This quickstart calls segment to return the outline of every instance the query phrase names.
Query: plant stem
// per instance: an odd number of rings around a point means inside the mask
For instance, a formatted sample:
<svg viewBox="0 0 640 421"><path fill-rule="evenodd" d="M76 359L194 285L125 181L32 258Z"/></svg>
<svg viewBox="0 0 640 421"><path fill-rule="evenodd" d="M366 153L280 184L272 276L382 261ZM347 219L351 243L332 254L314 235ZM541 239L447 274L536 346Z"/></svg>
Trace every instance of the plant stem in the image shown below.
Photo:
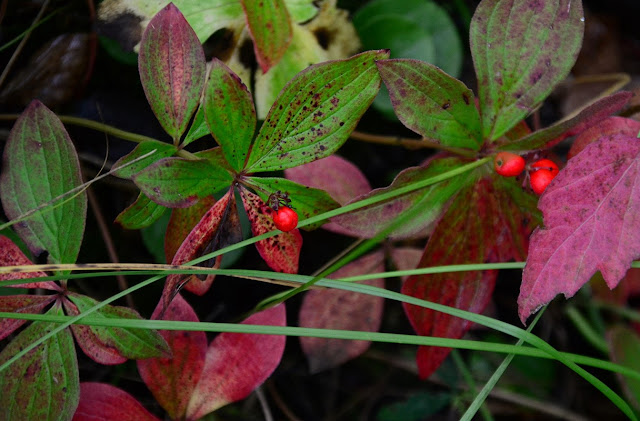
<svg viewBox="0 0 640 421"><path fill-rule="evenodd" d="M353 139L370 143L389 145L396 146L401 146L407 149L413 150L429 148L450 152L457 155L467 157L472 157L477 156L475 152L471 150L462 148L450 147L442 144L434 140L425 138L419 139L404 138L395 136L376 135L357 131L353 131L350 136Z"/></svg>

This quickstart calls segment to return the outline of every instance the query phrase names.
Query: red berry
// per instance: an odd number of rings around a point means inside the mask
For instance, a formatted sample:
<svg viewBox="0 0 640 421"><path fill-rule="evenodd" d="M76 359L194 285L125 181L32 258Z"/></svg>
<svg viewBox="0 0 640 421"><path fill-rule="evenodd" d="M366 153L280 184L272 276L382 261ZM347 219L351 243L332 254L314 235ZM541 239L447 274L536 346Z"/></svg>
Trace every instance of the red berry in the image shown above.
<svg viewBox="0 0 640 421"><path fill-rule="evenodd" d="M273 215L273 220L275 224L278 229L284 232L290 231L296 228L298 221L298 216L296 212L292 209L286 206L282 205L278 209Z"/></svg>
<svg viewBox="0 0 640 421"><path fill-rule="evenodd" d="M558 166L552 161L548 159L541 159L530 165L531 169L536 170L545 169L551 172L554 176L558 174L559 170Z"/></svg>
<svg viewBox="0 0 640 421"><path fill-rule="evenodd" d="M525 160L520 156L516 154L509 152L499 152L494 159L494 167L496 172L501 175L507 177L513 177L517 176L521 174L525 167Z"/></svg>
<svg viewBox="0 0 640 421"><path fill-rule="evenodd" d="M531 187L536 194L540 195L544 192L547 187L555 177L557 173L549 170L545 168L537 170L531 173L530 177L530 181Z"/></svg>

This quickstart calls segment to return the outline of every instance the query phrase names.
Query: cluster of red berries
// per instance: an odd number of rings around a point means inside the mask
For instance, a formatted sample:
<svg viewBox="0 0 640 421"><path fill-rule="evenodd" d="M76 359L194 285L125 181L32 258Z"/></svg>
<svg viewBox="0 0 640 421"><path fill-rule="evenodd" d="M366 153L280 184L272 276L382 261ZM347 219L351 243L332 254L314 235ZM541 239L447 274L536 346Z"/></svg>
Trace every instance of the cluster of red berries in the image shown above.
<svg viewBox="0 0 640 421"><path fill-rule="evenodd" d="M496 172L501 175L507 177L514 177L519 175L527 168L529 172L529 179L532 190L540 196L558 173L560 168L552 161L548 159L541 159L528 166L526 165L523 157L510 152L499 152L494 159L494 167Z"/></svg>
<svg viewBox="0 0 640 421"><path fill-rule="evenodd" d="M270 208L275 212L272 216L274 223L279 230L285 232L289 232L296 228L298 221L298 216L295 210L290 207L290 200L287 193L284 193L279 190L270 195L268 200Z"/></svg>

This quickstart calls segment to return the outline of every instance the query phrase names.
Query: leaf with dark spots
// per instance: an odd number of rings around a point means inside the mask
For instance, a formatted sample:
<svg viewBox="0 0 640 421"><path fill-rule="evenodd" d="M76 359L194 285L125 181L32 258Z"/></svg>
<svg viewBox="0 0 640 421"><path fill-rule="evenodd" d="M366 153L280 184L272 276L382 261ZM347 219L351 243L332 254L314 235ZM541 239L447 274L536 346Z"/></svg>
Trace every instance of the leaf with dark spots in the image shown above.
<svg viewBox="0 0 640 421"><path fill-rule="evenodd" d="M378 331L382 320L384 300L379 297L336 289L316 289L306 292L299 314L299 323L300 327L329 329L352 330L374 332ZM371 341L346 340L308 337L300 337L300 343L312 373L335 367L364 353L370 347ZM372 273L384 272L384 251L378 251L353 261L328 277L334 279ZM365 281L363 283L381 288L384 284L384 279L378 278Z"/></svg>
<svg viewBox="0 0 640 421"><path fill-rule="evenodd" d="M284 0L272 0L268 1L258 0L240 0L244 10L248 26L249 32L253 41L255 54L263 73L267 73L270 68L276 64L283 56L292 40L293 33L291 20Z"/></svg>
<svg viewBox="0 0 640 421"><path fill-rule="evenodd" d="M115 222L119 223L123 228L132 230L144 228L151 225L163 215L167 208L154 202L147 196L141 192L135 201L128 207L124 210L116 217Z"/></svg>
<svg viewBox="0 0 640 421"><path fill-rule="evenodd" d="M297 228L291 231L282 233L264 240L256 241L256 247L261 256L272 270L279 272L292 273L297 273L299 257L302 245L302 236ZM245 210L251 224L251 229L254 237L271 231L277 230L272 218L273 210L258 196L241 187L240 191Z"/></svg>
<svg viewBox="0 0 640 421"><path fill-rule="evenodd" d="M104 364L119 364L124 362L128 359L137 359L158 356L166 356L171 353L167 344L157 331L143 329L74 325L71 328L79 345L86 355L95 361ZM140 315L135 311L127 307L113 306L108 305L93 313L92 317L107 319L141 319ZM66 311L71 315L77 315L96 305L98 301L83 295L70 293L67 299L63 300Z"/></svg>
<svg viewBox="0 0 640 421"><path fill-rule="evenodd" d="M153 415L143 407L141 403L128 393L110 384L93 382L84 382L80 384L80 401L77 409L73 417L73 421L159 421L159 419Z"/></svg>
<svg viewBox="0 0 640 421"><path fill-rule="evenodd" d="M474 14L470 29L470 45L478 81L483 137L490 142L497 140L512 127L529 114L547 97L556 85L566 77L574 64L581 46L584 27L584 16L580 0L551 0L534 3L522 0L480 2ZM530 7L535 4L541 7Z"/></svg>
<svg viewBox="0 0 640 421"><path fill-rule="evenodd" d="M473 92L461 82L431 64L411 59L377 60L377 66L390 95L394 111L404 125L425 138L437 141L446 146L478 150L482 143L480 116L476 107Z"/></svg>
<svg viewBox="0 0 640 421"><path fill-rule="evenodd" d="M223 332L214 339L207 350L205 364L202 374L189 403L186 418L195 420L229 403L244 399L257 387L264 382L279 365L284 349L286 340L285 336L235 333ZM276 306L255 314L244 320L241 324L254 325L286 326L286 313L284 303Z"/></svg>
<svg viewBox="0 0 640 421"><path fill-rule="evenodd" d="M112 167L116 170L114 174L119 177L130 179L137 173L160 159L172 156L176 153L177 147L171 144L158 141L144 141L137 145L133 151L118 160ZM139 158L150 153L149 156L141 159ZM116 168L125 166L119 170ZM137 160L134 164L130 162Z"/></svg>
<svg viewBox="0 0 640 421"><path fill-rule="evenodd" d="M31 295L13 295L9 296L0 296L0 312L9 312L38 314L43 311L45 307L52 303L56 299L56 295L45 295L41 296ZM5 319L0 319L0 340L5 338L25 323L27 320L11 319L7 318Z"/></svg>
<svg viewBox="0 0 640 421"><path fill-rule="evenodd" d="M464 175L431 185L421 189L332 218L332 230L341 234L364 238L372 238L396 222L399 216L406 220L388 236L394 239L423 238L429 235L434 228L437 221L452 197L464 186L474 182L474 176ZM408 168L399 173L390 186L383 188L376 189L366 194L361 195L348 202L353 203L381 195L417 182L425 180L463 165L468 162L454 157L433 159L429 161L423 166Z"/></svg>
<svg viewBox="0 0 640 421"><path fill-rule="evenodd" d="M267 202L270 194L279 191L286 193L291 201L291 207L298 213L300 220L312 217L339 207L339 204L330 197L325 191L310 187L305 186L283 178L252 177L247 179L248 184L258 187L257 191L262 199ZM305 226L303 229L310 230L317 228L322 225L322 221L314 224Z"/></svg>
<svg viewBox="0 0 640 421"><path fill-rule="evenodd" d="M205 81L206 64L203 49L195 33L189 25L182 14L173 3L169 3L151 20L142 36L138 61L138 67L142 84L148 101L159 122L168 134L175 140L179 139L186 129L191 117L198 106L200 97Z"/></svg>
<svg viewBox="0 0 640 421"><path fill-rule="evenodd" d="M58 117L38 101L33 101L17 120L10 133L4 151L2 169L0 177L0 197L5 213L9 219L15 219L30 211L75 188L82 184L79 161L73 144ZM53 263L75 263L83 237L85 225L87 204L86 192L82 192L72 197L68 197L43 211L37 212L21 223L14 225L16 231L34 255L39 255L44 251L48 252L48 262Z"/></svg>
<svg viewBox="0 0 640 421"><path fill-rule="evenodd" d="M200 331L171 331L167 330L159 332L171 348L172 358L154 358L138 360L137 364L140 375L158 402L167 412L172 419L185 419L187 407L192 394L201 376L204 366L207 347L207 339L205 333ZM199 322L198 318L192 307L178 294L165 311L161 300L157 306L151 318L157 320L162 316L162 320L169 320Z"/></svg>
<svg viewBox="0 0 640 421"><path fill-rule="evenodd" d="M164 158L141 171L134 176L133 180L143 193L155 202L167 207L189 207L199 199L208 196L229 186L233 179L231 175L227 170L204 159L196 160L189 160L181 158Z"/></svg>
<svg viewBox="0 0 640 421"><path fill-rule="evenodd" d="M622 134L635 138L640 131L640 122L629 118L613 116L603 120L583 132L575 138L567 155L567 158L570 159L580 153L585 147L594 142L607 135Z"/></svg>
<svg viewBox="0 0 640 421"><path fill-rule="evenodd" d="M165 258L167 262L171 262L180 246L188 235L198 223L209 209L217 202L213 196L207 196L188 208L180 208L172 209L168 225L166 231L164 244Z"/></svg>
<svg viewBox="0 0 640 421"><path fill-rule="evenodd" d="M637 234L640 229L640 143L636 137L617 134L602 137L599 141L590 144L579 154L569 160L565 168L556 176L540 199L539 206L544 216L544 227L535 231L531 238L530 251L525 268L518 301L520 318L524 323L529 315L561 293L568 297L572 296L599 270L610 289L614 288L624 276L633 261L640 257L640 238Z"/></svg>
<svg viewBox="0 0 640 421"><path fill-rule="evenodd" d="M79 379L77 359L70 329L64 329L35 348L0 372L0 382L2 389L0 396L0 420L62 420L71 419L78 404L79 396ZM34 322L13 339L0 353L0 364L4 364L17 353L57 327L58 323ZM46 314L60 317L64 313L57 303Z"/></svg>
<svg viewBox="0 0 640 421"><path fill-rule="evenodd" d="M234 170L238 171L242 170L253 138L256 124L256 115L252 97L245 85L236 74L217 58L212 59L209 78L205 92L205 116L207 124L213 136L221 147L225 157Z"/></svg>
<svg viewBox="0 0 640 421"><path fill-rule="evenodd" d="M181 144L181 147L185 148L184 147L196 140L204 137L210 135L210 130L205 120L205 113L204 106L201 104L198 108L192 122L190 127Z"/></svg>
<svg viewBox="0 0 640 421"><path fill-rule="evenodd" d="M601 99L583 110L573 118L559 122L543 130L539 130L513 142L507 143L498 147L501 150L518 151L520 152L548 148L571 136L578 134L591 127L598 124L605 118L612 114L617 112L623 108L632 96L630 92L619 92L610 96Z"/></svg>
<svg viewBox="0 0 640 421"><path fill-rule="evenodd" d="M388 50L366 52L345 60L331 61L313 65L300 73L284 87L265 120L252 147L246 168L248 172L271 171L287 169L331 155L343 144L375 97L379 89L381 80L374 62L388 57Z"/></svg>
<svg viewBox="0 0 640 421"><path fill-rule="evenodd" d="M242 233L233 189L231 189L209 209L186 237L173 257L172 264L180 265L206 254L235 243L242 239ZM216 275L207 275L203 281L196 276L188 276L176 274L168 275L164 288L162 300L166 309L183 283L187 290L202 296L209 288ZM215 262L204 263L203 265L213 266L219 263L220 255Z"/></svg>
<svg viewBox="0 0 640 421"><path fill-rule="evenodd" d="M442 265L504 261L524 258L528 235L535 224L530 213L519 209L508 188L503 184L500 176L492 175L462 189L445 212L430 238L418 267L429 267ZM482 312L489 302L495 283L497 271L480 271L411 276L403 285L402 292L408 295L477 313ZM461 338L471 325L468 321L417 306L405 305L405 310L414 329L421 335L451 338ZM432 347L419 347L417 358L420 377L427 378L436 370L450 352L450 348ZM516 186L516 180L510 179L506 183Z"/></svg>
<svg viewBox="0 0 640 421"><path fill-rule="evenodd" d="M34 265L13 241L6 236L0 235L0 266L15 266ZM5 273L0 274L0 281L24 279L43 277L48 276L43 271L33 272ZM40 288L57 291L62 291L59 285L52 281L34 282L17 285L8 285L9 287L22 288Z"/></svg>

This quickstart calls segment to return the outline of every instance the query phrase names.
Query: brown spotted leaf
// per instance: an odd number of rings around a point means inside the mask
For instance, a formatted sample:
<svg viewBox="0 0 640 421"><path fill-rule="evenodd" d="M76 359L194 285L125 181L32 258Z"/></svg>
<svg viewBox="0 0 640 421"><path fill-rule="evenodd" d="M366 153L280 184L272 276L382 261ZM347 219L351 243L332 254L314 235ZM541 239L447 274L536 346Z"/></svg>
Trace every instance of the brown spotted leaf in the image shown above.
<svg viewBox="0 0 640 421"><path fill-rule="evenodd" d="M119 223L123 228L132 230L144 228L151 225L163 215L167 208L154 202L147 196L141 192L133 203L124 210L116 217L115 222Z"/></svg>
<svg viewBox="0 0 640 421"><path fill-rule="evenodd" d="M212 342L207 350L205 363L201 377L193 393L187 409L187 419L197 419L229 403L243 399L267 379L279 364L285 347L285 337L280 335L243 334L225 332L218 335ZM286 315L284 303L255 314L244 320L242 324L257 325L286 326Z"/></svg>
<svg viewBox="0 0 640 421"><path fill-rule="evenodd" d="M172 358L153 358L138 360L137 364L139 372L143 380L154 396L156 400L167 412L172 419L184 419L189 401L194 390L200 379L204 365L207 346L207 339L205 333L200 331L167 331L159 331L171 350ZM165 312L161 301L157 306L153 314L152 319L172 320L198 322L198 318L191 306L178 293Z"/></svg>
<svg viewBox="0 0 640 421"><path fill-rule="evenodd" d="M474 14L470 29L470 45L478 81L480 105L482 117L483 137L490 142L499 138L536 108L550 93L555 86L567 76L576 59L581 46L584 27L584 17L581 0L493 0L480 2Z"/></svg>
<svg viewBox="0 0 640 421"><path fill-rule="evenodd" d="M297 273L299 257L302 245L302 236L297 228L291 231L282 233L264 240L256 241L256 247L261 256L272 269L279 272L292 273ZM272 231L277 230L272 218L273 210L258 196L243 188L241 190L242 200L250 222L253 235L257 236Z"/></svg>
<svg viewBox="0 0 640 421"><path fill-rule="evenodd" d="M73 421L159 421L159 419L153 415L143 407L141 403L128 393L116 387L109 384L93 382L84 382L80 384L80 401L77 409L73 417Z"/></svg>
<svg viewBox="0 0 640 421"><path fill-rule="evenodd" d="M233 189L231 189L209 209L186 237L173 257L172 264L180 265L211 252L235 243L242 239L242 233ZM216 275L207 275L202 279L195 275L189 276L173 274L168 277L164 288L162 300L166 308L183 283L186 289L195 294L202 295L208 290ZM216 266L220 263L221 255L213 262L205 263L200 265Z"/></svg>
<svg viewBox="0 0 640 421"><path fill-rule="evenodd" d="M0 266L13 266L34 265L13 241L6 236L0 235ZM48 276L43 271L16 273L4 273L0 274L0 281L24 279L34 278ZM11 287L22 288L40 288L57 291L63 291L54 281L47 281L45 282L34 282L16 285L11 285Z"/></svg>
<svg viewBox="0 0 640 421"><path fill-rule="evenodd" d="M12 295L8 296L0 296L0 312L6 312L27 313L38 314L42 312L46 306L50 304L55 300L56 296L52 295L39 296L35 295ZM26 322L26 320L12 319L0 319L0 340L5 338Z"/></svg>
<svg viewBox="0 0 640 421"><path fill-rule="evenodd" d="M568 160L579 154L585 147L594 142L607 135L622 134L629 136L636 137L640 131L640 122L629 118L613 116L606 119L602 120L597 124L586 130L576 137L567 155Z"/></svg>
<svg viewBox="0 0 640 421"><path fill-rule="evenodd" d="M518 301L520 318L524 323L529 315L561 293L568 297L572 296L599 270L610 289L614 288L624 276L633 261L640 257L640 238L637 234L640 230L640 141L635 137L617 134L602 137L599 141L590 144L568 162L566 167L556 176L540 199L539 206L544 215L544 227L535 231L531 238L531 247L524 273Z"/></svg>
<svg viewBox="0 0 640 421"><path fill-rule="evenodd" d="M176 208L171 210L171 216L166 230L164 248L166 261L171 262L184 240L206 213L216 202L214 196L207 196L188 208Z"/></svg>
<svg viewBox="0 0 640 421"><path fill-rule="evenodd" d="M204 52L198 38L181 13L173 3L169 3L150 21L141 39L138 66L141 80L148 102L161 125L174 140L179 139L186 129L192 115L198 106L201 92L205 82L205 61Z"/></svg>
<svg viewBox="0 0 640 421"><path fill-rule="evenodd" d="M335 289L315 289L306 292L299 314L299 323L300 327L331 329L351 330L377 332L381 324L384 300L379 297ZM310 371L314 373L337 366L364 353L370 347L371 341L346 340L308 337L300 337L301 346L310 367ZM334 279L365 274L384 272L384 251L377 251L354 261L332 274L329 278ZM377 287L383 287L384 279L378 278L362 282Z"/></svg>

